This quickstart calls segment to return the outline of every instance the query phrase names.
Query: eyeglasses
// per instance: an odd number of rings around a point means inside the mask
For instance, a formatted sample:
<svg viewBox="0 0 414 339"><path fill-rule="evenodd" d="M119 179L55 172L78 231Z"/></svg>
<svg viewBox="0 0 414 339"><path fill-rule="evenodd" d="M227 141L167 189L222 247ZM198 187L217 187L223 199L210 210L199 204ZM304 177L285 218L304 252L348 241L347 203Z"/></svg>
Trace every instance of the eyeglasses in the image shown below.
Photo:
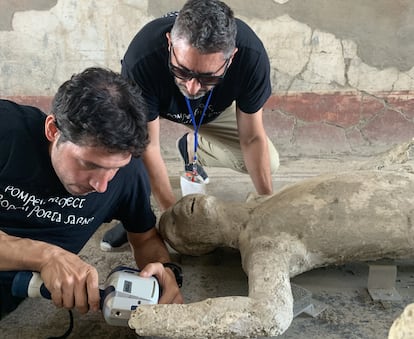
<svg viewBox="0 0 414 339"><path fill-rule="evenodd" d="M200 73L194 72L179 64L172 45L170 46L168 63L169 69L172 75L177 78L186 81L193 79L195 79L199 82L201 86L214 86L222 81L228 69L230 58L226 59L225 62L217 71L208 73ZM171 55L173 54L179 67L176 66L171 63ZM224 68L224 72L219 76L211 75L218 72Z"/></svg>

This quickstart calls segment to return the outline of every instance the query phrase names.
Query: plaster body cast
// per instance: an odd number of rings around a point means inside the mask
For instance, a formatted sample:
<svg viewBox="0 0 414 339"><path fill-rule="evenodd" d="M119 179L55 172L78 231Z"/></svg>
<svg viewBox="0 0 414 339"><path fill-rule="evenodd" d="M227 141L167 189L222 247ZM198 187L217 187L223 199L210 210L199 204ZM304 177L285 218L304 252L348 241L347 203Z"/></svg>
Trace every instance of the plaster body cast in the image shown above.
<svg viewBox="0 0 414 339"><path fill-rule="evenodd" d="M403 258L413 256L414 234L411 221L414 217L414 174L404 173L372 171L356 171L346 173L321 175L295 184L266 199L242 203L233 203L221 201L211 196L194 195L186 196L165 212L160 221L160 232L173 248L182 253L192 255L201 255L220 247L232 247L240 250L243 268L248 276L249 289L248 296L233 296L209 299L184 305L159 305L138 308L128 323L140 335L150 335L186 338L240 338L281 335L289 326L293 317L292 311L293 301L290 284L291 277L320 266L384 258Z"/></svg>

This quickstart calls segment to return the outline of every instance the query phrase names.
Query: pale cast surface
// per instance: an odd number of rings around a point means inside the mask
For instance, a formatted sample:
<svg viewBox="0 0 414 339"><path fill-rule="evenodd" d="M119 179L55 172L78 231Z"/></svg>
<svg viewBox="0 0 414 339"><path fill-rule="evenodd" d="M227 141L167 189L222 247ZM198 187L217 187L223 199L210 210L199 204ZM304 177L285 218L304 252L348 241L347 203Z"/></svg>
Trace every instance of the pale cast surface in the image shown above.
<svg viewBox="0 0 414 339"><path fill-rule="evenodd" d="M414 304L410 304L405 308L403 312L394 322L390 329L388 339L414 339Z"/></svg>
<svg viewBox="0 0 414 339"><path fill-rule="evenodd" d="M266 199L255 199L245 203L231 203L220 201L212 196L194 195L185 197L161 216L160 231L174 249L182 253L192 255L201 255L220 247L232 247L240 250L243 268L248 276L249 288L248 297L233 296L207 299L199 302L181 305L164 305L142 306L132 315L129 324L140 335L180 338L242 338L280 335L288 328L292 320L293 301L290 284L290 278L311 269L329 264L371 260L382 258L411 258L414 239L412 221L414 217L414 175L406 172L362 171L323 175L299 182Z"/></svg>

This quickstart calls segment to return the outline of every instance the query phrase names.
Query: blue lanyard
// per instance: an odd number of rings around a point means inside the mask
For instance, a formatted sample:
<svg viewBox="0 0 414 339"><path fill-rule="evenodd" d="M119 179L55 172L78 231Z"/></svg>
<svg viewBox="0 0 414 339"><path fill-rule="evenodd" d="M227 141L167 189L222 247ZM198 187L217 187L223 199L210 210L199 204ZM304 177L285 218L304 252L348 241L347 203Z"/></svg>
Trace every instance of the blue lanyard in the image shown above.
<svg viewBox="0 0 414 339"><path fill-rule="evenodd" d="M205 105L202 112L198 126L197 125L194 113L191 107L189 99L186 96L185 98L188 110L190 114L192 122L194 129L194 150L193 167L193 171L194 169L196 174L196 167L197 154L198 142L198 132L204 118L206 110L207 110L213 91L213 89L211 89L210 93L205 103Z"/></svg>

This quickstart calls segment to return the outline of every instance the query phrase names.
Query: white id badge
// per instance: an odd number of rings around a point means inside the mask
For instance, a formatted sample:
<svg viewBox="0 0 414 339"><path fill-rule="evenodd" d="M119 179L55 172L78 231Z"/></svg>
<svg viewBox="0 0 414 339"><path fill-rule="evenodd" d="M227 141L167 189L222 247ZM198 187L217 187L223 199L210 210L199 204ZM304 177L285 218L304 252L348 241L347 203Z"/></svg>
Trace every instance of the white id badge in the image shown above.
<svg viewBox="0 0 414 339"><path fill-rule="evenodd" d="M180 184L182 193L182 197L183 196L191 194L206 194L206 186L202 179L198 179L197 177L194 178L193 174L190 172L185 172L187 173L183 173L180 177Z"/></svg>

